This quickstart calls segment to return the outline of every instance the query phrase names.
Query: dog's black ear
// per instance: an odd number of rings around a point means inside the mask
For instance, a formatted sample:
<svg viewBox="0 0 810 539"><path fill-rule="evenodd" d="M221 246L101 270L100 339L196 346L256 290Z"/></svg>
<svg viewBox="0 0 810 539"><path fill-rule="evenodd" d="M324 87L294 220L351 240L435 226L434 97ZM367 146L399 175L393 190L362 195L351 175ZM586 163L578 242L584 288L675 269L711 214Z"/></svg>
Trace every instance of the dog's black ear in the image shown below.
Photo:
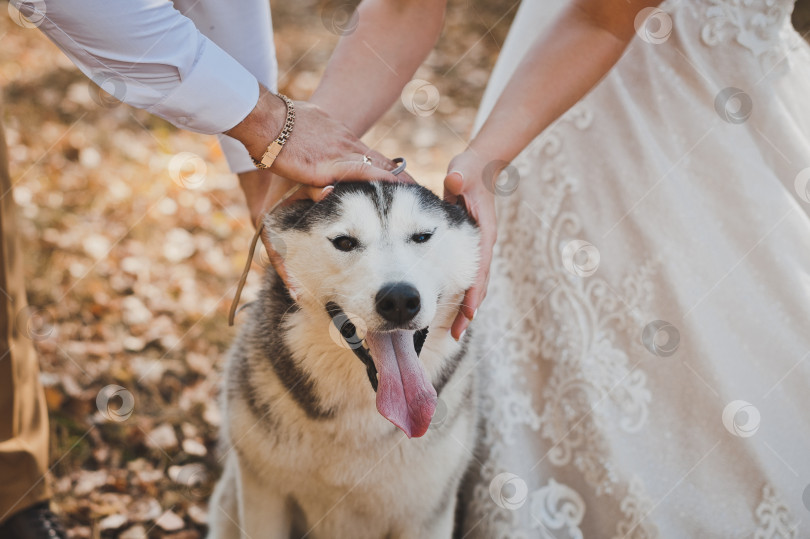
<svg viewBox="0 0 810 539"><path fill-rule="evenodd" d="M454 204L443 200L442 205L450 224L454 226L459 226L466 223L471 225L477 228L477 224L468 212L462 196L458 196L458 202Z"/></svg>
<svg viewBox="0 0 810 539"><path fill-rule="evenodd" d="M304 231L308 230L311 223L308 217L315 203L311 200L305 199L292 202L288 205L277 208L272 214L268 214L265 218L265 226L278 231L291 230L300 230Z"/></svg>
<svg viewBox="0 0 810 539"><path fill-rule="evenodd" d="M444 212L447 218L448 223L452 226L460 226L464 224L469 224L477 226L474 220L469 215L461 199L457 205L444 200L433 192L425 187L420 185L410 184L398 184L401 188L412 189L420 198L423 207L428 208L437 208Z"/></svg>

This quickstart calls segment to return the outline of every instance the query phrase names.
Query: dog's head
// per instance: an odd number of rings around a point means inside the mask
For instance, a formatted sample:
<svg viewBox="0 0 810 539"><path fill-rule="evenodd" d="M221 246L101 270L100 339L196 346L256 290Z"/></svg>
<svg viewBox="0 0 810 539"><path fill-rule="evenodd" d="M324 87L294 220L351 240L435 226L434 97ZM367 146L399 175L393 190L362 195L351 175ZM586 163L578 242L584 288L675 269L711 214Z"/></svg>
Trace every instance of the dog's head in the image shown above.
<svg viewBox="0 0 810 539"><path fill-rule="evenodd" d="M448 328L456 314L464 292L473 282L477 270L479 254L477 228L462 207L445 202L424 187L412 184L379 182L344 182L336 185L333 191L320 202L299 201L277 211L266 220L267 235L282 257L289 279L301 308L344 315L356 329L357 338L365 341L379 376L377 403L379 411L409 435L422 435L430 422L436 395L417 356L420 330L442 326Z"/></svg>

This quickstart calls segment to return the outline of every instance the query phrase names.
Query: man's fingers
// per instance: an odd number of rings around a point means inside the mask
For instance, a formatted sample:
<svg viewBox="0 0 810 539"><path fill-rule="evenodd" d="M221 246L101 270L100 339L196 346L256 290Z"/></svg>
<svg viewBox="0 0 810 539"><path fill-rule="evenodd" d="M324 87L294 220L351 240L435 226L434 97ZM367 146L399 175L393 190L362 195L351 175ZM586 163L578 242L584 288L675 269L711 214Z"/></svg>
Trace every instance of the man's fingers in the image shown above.
<svg viewBox="0 0 810 539"><path fill-rule="evenodd" d="M372 160L372 164L378 168L388 171L393 171L398 165L377 151L369 149L365 155L368 155ZM407 171L403 171L396 175L397 181L405 183L416 183L415 181Z"/></svg>
<svg viewBox="0 0 810 539"><path fill-rule="evenodd" d="M327 196L334 190L334 186L332 184L321 189L315 189L317 197L312 199L317 202L324 199Z"/></svg>
<svg viewBox="0 0 810 539"><path fill-rule="evenodd" d="M408 183L415 184L417 183L415 179L407 172L403 171L397 175L396 176L397 180L404 183Z"/></svg>
<svg viewBox="0 0 810 539"><path fill-rule="evenodd" d="M335 188L331 184L325 187L305 186L296 193L290 200L299 199L309 199L316 202L320 201L328 195Z"/></svg>
<svg viewBox="0 0 810 539"><path fill-rule="evenodd" d="M380 180L393 182L397 181L397 177L389 171L379 168L369 163L363 163L362 158L358 161L346 161L335 163L332 168L332 176L335 181L361 180L372 181Z"/></svg>

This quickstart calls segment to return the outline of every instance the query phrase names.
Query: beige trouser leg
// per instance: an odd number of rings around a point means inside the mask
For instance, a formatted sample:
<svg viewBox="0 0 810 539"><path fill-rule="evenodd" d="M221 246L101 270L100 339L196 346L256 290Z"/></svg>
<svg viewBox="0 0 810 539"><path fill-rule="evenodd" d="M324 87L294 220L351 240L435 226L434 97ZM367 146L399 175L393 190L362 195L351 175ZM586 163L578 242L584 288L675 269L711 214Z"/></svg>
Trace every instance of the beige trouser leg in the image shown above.
<svg viewBox="0 0 810 539"><path fill-rule="evenodd" d="M48 419L44 393L39 380L39 367L33 344L25 331L26 298L22 270L22 259L16 235L14 203L12 198L4 133L0 122L0 228L0 523L15 513L50 496L45 477L48 464Z"/></svg>

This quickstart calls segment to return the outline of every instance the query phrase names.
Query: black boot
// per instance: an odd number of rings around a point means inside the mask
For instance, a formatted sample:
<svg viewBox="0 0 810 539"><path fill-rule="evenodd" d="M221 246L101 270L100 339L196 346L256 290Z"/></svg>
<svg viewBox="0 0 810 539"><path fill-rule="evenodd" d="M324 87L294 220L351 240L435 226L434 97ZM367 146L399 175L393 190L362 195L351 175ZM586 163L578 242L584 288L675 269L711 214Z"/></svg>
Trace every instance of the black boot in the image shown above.
<svg viewBox="0 0 810 539"><path fill-rule="evenodd" d="M49 502L45 501L16 513L0 526L0 539L66 539L67 535L58 518L49 508Z"/></svg>

